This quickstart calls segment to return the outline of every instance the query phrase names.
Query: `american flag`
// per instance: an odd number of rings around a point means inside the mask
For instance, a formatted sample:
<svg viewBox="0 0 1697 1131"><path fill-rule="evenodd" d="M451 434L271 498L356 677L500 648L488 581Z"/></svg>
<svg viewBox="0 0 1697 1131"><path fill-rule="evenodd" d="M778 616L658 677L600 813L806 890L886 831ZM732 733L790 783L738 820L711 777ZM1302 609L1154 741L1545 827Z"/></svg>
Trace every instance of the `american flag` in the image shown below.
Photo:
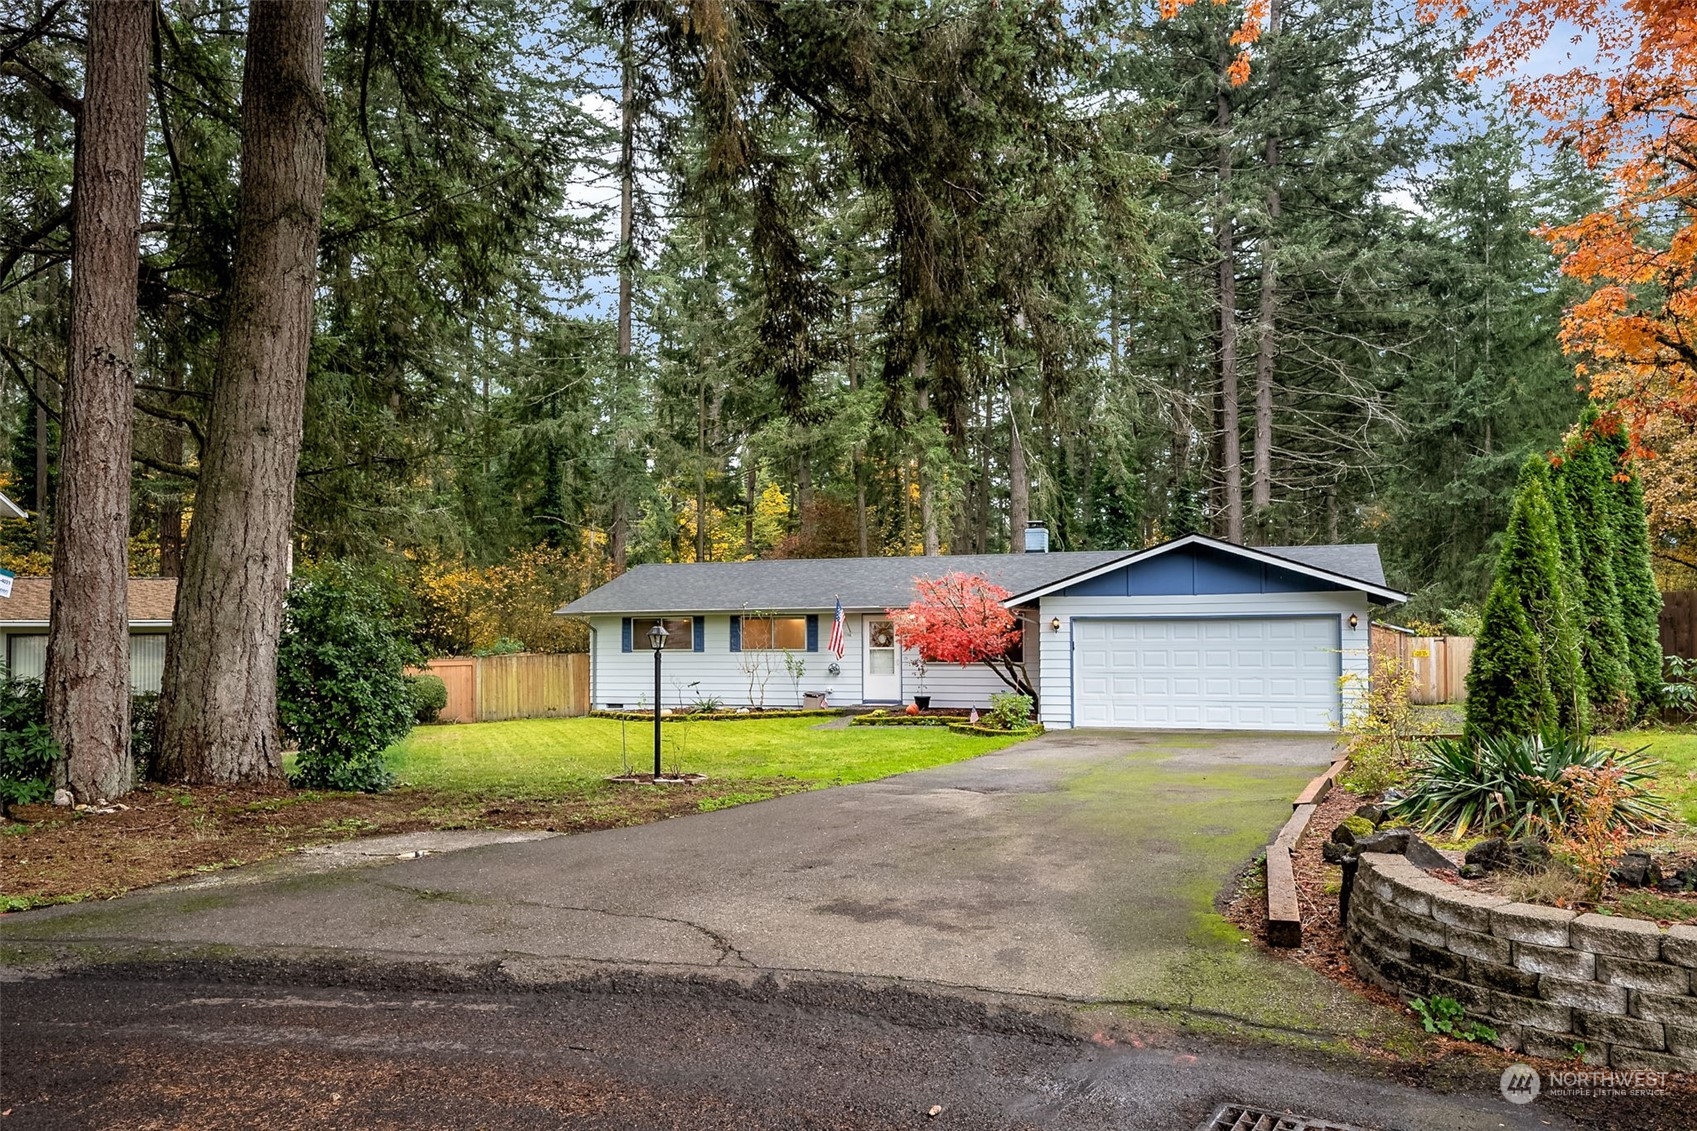
<svg viewBox="0 0 1697 1131"><path fill-rule="evenodd" d="M835 654L839 660L844 656L845 650L844 634L845 616L840 597L836 602L833 624L827 646L827 650Z"/></svg>

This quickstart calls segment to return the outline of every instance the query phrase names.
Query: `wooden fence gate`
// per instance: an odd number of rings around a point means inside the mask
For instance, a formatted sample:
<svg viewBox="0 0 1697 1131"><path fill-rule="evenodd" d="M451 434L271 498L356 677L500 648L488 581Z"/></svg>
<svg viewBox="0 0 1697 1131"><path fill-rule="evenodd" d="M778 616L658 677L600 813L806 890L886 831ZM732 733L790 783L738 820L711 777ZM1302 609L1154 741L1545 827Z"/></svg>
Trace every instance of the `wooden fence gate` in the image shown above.
<svg viewBox="0 0 1697 1131"><path fill-rule="evenodd" d="M1424 705L1465 702L1466 697L1466 679L1473 653L1475 641L1473 637L1453 636L1418 636L1383 625L1373 624L1370 633L1370 646L1373 653L1393 656L1412 671L1411 701Z"/></svg>
<svg viewBox="0 0 1697 1131"><path fill-rule="evenodd" d="M580 716L588 713L588 655L583 653L565 654L521 654L481 657L450 657L433 660L422 669L442 678L448 690L448 703L439 716L443 722L481 722L525 718Z"/></svg>

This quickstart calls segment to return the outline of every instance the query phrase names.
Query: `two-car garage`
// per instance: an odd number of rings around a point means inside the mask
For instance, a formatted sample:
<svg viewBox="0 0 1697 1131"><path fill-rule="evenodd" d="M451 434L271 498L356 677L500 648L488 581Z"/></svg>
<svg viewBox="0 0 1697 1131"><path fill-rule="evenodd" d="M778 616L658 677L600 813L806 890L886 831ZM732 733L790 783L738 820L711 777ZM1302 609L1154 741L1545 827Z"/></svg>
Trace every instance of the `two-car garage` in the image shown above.
<svg viewBox="0 0 1697 1131"><path fill-rule="evenodd" d="M1326 731L1338 723L1340 711L1340 624L1337 616L1215 617L1088 617L1073 620L1073 719L1076 726L1097 727Z"/></svg>

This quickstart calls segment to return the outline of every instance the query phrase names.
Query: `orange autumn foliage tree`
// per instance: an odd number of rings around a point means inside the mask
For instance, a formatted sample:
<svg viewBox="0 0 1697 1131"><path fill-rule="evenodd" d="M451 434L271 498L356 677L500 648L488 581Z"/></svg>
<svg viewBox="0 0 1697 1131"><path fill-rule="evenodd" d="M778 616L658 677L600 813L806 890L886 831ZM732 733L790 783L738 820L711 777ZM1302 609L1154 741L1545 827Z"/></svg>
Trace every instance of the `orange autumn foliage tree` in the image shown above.
<svg viewBox="0 0 1697 1131"><path fill-rule="evenodd" d="M1269 12L1269 0L1250 0L1245 6L1242 20L1229 39L1230 44L1240 50L1228 67L1226 73L1232 87L1242 86L1250 76L1250 49L1261 37ZM1173 19L1182 8L1191 6L1197 0L1158 0L1158 10L1162 19ZM1228 0L1210 0L1217 7L1225 7Z"/></svg>
<svg viewBox="0 0 1697 1131"><path fill-rule="evenodd" d="M1697 0L1511 0L1500 22L1474 50L1474 72L1503 77L1548 45L1571 41L1595 46L1591 63L1510 83L1516 103L1550 121L1549 141L1570 148L1609 177L1612 191L1607 205L1573 222L1543 232L1560 258L1562 273L1590 285L1590 295L1567 311L1562 331L1563 347L1579 359L1576 369L1605 410L1604 427L1625 426L1629 439L1628 458L1638 459L1660 548L1697 566L1697 503L1686 489L1697 470L1697 446L1690 439L1697 422L1697 61ZM1454 3L1427 3L1427 14L1454 11Z"/></svg>

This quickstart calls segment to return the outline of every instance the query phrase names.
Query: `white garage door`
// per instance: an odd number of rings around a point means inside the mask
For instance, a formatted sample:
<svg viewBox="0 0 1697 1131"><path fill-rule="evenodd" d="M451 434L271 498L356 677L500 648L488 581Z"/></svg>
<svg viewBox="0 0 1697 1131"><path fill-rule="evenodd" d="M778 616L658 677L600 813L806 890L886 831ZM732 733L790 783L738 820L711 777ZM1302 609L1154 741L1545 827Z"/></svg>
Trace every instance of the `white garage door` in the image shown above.
<svg viewBox="0 0 1697 1131"><path fill-rule="evenodd" d="M1336 616L1275 618L1087 619L1074 621L1074 722L1076 726L1324 731L1339 720L1340 639Z"/></svg>

